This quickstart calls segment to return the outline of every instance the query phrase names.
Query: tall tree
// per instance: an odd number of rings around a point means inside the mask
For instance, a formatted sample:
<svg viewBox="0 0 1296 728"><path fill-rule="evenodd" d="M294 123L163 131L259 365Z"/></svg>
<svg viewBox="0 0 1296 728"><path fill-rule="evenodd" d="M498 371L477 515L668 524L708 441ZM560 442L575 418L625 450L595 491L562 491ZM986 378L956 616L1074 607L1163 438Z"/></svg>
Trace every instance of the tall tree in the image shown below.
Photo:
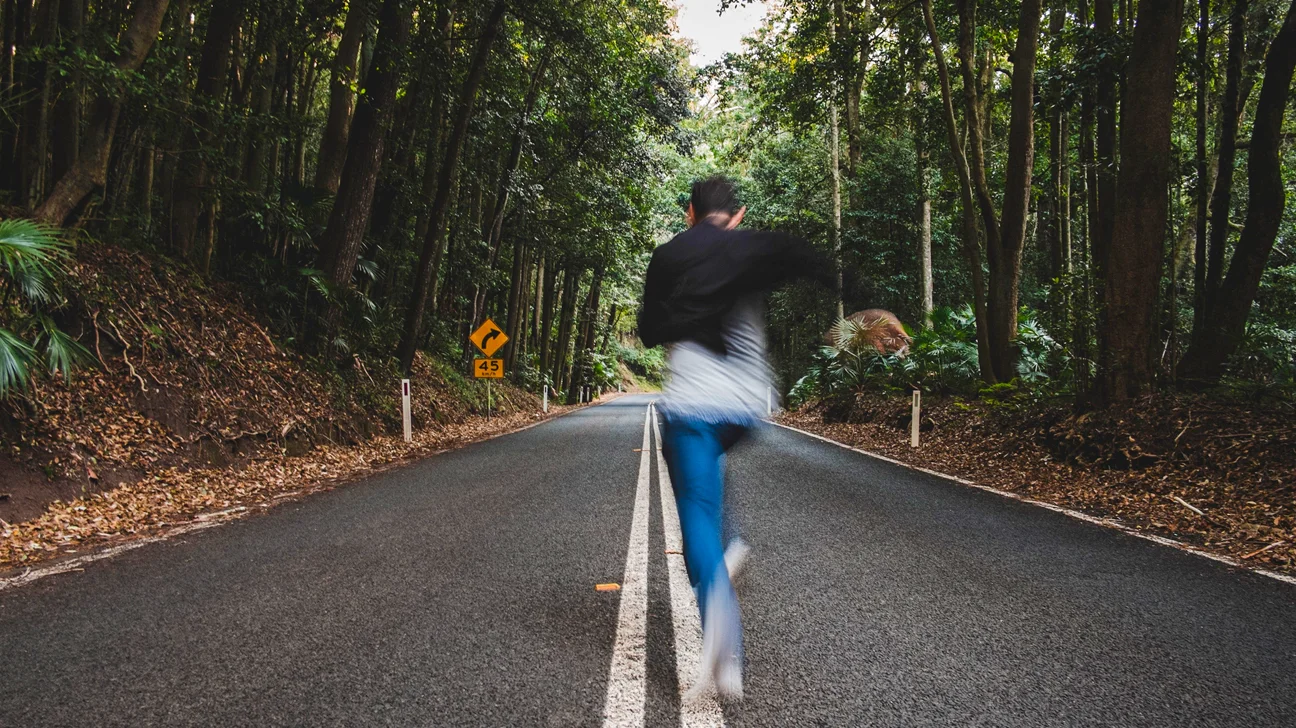
<svg viewBox="0 0 1296 728"><path fill-rule="evenodd" d="M1008 381L1016 375L1013 341L1016 337L1021 261L1027 226L1034 152L1034 75L1041 15L1040 0L1024 0L1020 6L1011 85L1011 102L1002 219L996 212L987 177L984 137L987 118L984 99L973 66L976 56L976 0L960 0L960 47L971 155L970 169L985 234L989 282L987 302L989 351L994 381Z"/></svg>
<svg viewBox="0 0 1296 728"><path fill-rule="evenodd" d="M91 192L105 184L112 145L123 103L124 78L139 70L156 40L169 0L137 0L130 23L118 46L118 54L112 61L116 71L114 79L98 96L92 117L83 135L81 150L76 161L57 182L50 194L36 210L35 218L50 224L64 224L72 213Z"/></svg>
<svg viewBox="0 0 1296 728"><path fill-rule="evenodd" d="M217 136L218 110L226 91L234 41L244 17L244 0L230 0L212 4L198 69L195 118L188 133L187 151L182 157L171 215L171 238L173 249L183 257L194 255L194 241L198 233L199 219L211 193L207 155Z"/></svg>
<svg viewBox="0 0 1296 728"><path fill-rule="evenodd" d="M1236 352L1244 336L1246 324L1283 217L1285 194L1279 153L1283 139L1282 124L1296 67L1296 3L1289 3L1284 22L1271 43L1264 64L1264 74L1248 154L1248 207L1243 229L1229 265L1228 272L1204 323L1202 336L1196 337L1182 363L1183 377L1194 380L1213 380L1219 377L1228 358Z"/></svg>
<svg viewBox="0 0 1296 728"><path fill-rule="evenodd" d="M75 163L80 146L81 104L80 72L75 69L59 80L53 114L52 163L53 180L59 180ZM74 56L81 50L85 10L84 0L59 0L59 17L60 47L63 53Z"/></svg>
<svg viewBox="0 0 1296 728"><path fill-rule="evenodd" d="M484 23L472 61L460 93L455 120L440 169L436 197L433 202L428 233L424 241L399 351L400 368L404 372L410 371L423 329L423 318L444 251L446 231L446 211L458 172L460 155L472 116L477 95L495 40L499 33L507 8L505 2L499 1L494 4Z"/></svg>
<svg viewBox="0 0 1296 728"><path fill-rule="evenodd" d="M1121 199L1116 208L1103 297L1103 318L1096 397L1100 404L1132 399L1149 391L1153 382L1152 334L1165 237L1171 156L1170 137L1174 104L1176 51L1182 23L1184 0L1143 0L1139 4L1124 96L1139 102L1122 105L1121 158L1117 187Z"/></svg>
<svg viewBox="0 0 1296 728"><path fill-rule="evenodd" d="M330 194L337 194L341 182L354 104L353 84L356 78L359 49L369 23L369 3L373 0L351 0L348 5L346 19L333 61L329 86L329 103L327 119L321 138L319 155L314 182L315 187Z"/></svg>
<svg viewBox="0 0 1296 728"><path fill-rule="evenodd" d="M1212 195L1209 214L1211 223L1206 252L1201 318L1203 322L1210 317L1222 281L1226 245L1231 229L1229 222L1236 157L1239 120L1244 100L1241 95L1242 79L1245 59L1248 0L1235 0L1229 20L1230 29L1225 76L1225 90L1219 113L1220 121L1220 136L1218 146L1218 166L1217 179L1224 184L1216 184Z"/></svg>
<svg viewBox="0 0 1296 728"><path fill-rule="evenodd" d="M390 124L399 86L411 21L411 16L402 0L384 0L380 13L377 48L351 128L338 195L331 212L328 225L321 239L321 268L333 286L349 286L363 242L373 204L374 192L383 158L384 139Z"/></svg>
<svg viewBox="0 0 1296 728"><path fill-rule="evenodd" d="M995 382L995 375L990 353L983 267L975 201L969 163L963 150L965 146L955 114L949 69L934 21L931 0L922 0L922 11L929 38L931 42L941 88L942 109L951 155L954 159L961 195L960 233L965 258L971 277L973 302L977 331L978 363L982 378L988 382Z"/></svg>

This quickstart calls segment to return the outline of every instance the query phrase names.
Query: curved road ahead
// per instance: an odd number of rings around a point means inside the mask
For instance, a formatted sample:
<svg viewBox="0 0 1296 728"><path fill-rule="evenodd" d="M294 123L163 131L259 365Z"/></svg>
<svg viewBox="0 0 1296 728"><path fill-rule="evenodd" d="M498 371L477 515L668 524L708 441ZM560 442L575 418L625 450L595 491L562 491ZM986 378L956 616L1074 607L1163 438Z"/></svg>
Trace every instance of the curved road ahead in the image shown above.
<svg viewBox="0 0 1296 728"><path fill-rule="evenodd" d="M662 508L660 467L648 414L649 396L633 396L581 411L528 430L442 455L227 525L148 547L0 594L0 726L286 725L519 726L603 725L1082 726L1296 726L1296 587L879 461L783 429L771 428L731 457L731 480L753 556L739 586L748 638L747 701L722 708L709 701L680 705L697 648L697 622L678 558L673 507ZM622 583L620 591L595 591L596 583Z"/></svg>

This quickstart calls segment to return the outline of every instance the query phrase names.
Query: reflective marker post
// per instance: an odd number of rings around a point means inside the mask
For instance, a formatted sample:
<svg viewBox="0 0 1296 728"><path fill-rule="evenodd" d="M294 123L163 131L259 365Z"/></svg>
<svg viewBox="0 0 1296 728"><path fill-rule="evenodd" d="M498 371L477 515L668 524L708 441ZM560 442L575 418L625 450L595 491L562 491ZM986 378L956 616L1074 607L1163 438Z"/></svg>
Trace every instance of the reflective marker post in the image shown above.
<svg viewBox="0 0 1296 728"><path fill-rule="evenodd" d="M767 416L772 417L773 411L773 386L767 388Z"/></svg>
<svg viewBox="0 0 1296 728"><path fill-rule="evenodd" d="M402 403L403 429L405 442L410 442L412 438L410 379L401 379Z"/></svg>
<svg viewBox="0 0 1296 728"><path fill-rule="evenodd" d="M912 394L911 438L911 448L919 448L920 412L920 407L921 395L920 390L915 389Z"/></svg>
<svg viewBox="0 0 1296 728"><path fill-rule="evenodd" d="M549 388L547 384L545 384L543 390L543 412L546 413L548 412L549 404Z"/></svg>

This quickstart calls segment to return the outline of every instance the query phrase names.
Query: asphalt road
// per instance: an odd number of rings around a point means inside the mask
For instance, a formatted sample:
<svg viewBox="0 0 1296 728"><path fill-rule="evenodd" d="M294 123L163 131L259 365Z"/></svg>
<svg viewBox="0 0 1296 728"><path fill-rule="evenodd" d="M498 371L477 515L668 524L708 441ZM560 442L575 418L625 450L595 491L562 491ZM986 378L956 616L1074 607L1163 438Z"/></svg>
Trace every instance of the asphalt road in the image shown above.
<svg viewBox="0 0 1296 728"><path fill-rule="evenodd" d="M917 726L1296 726L1296 587L889 464L772 427L733 454L729 471L753 559L739 587L747 633L746 701L709 714L679 703L692 675L676 666L690 639L670 577L679 559L667 553L672 511L662 508L657 457L641 453L648 395L589 408L523 432L451 452L231 524L140 549L0 594L0 726L289 725L515 726L604 725L605 710L629 699L610 713L637 724ZM638 551L631 521L647 479L645 600L629 587L627 558ZM623 591L595 591L595 584L626 581ZM643 624L639 648L625 625Z"/></svg>

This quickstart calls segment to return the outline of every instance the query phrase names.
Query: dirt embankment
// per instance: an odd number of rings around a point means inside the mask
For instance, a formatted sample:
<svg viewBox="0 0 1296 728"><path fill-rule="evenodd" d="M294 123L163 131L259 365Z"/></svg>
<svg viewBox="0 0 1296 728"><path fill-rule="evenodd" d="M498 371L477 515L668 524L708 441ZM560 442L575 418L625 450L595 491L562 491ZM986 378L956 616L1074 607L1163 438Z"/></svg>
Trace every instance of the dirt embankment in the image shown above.
<svg viewBox="0 0 1296 728"><path fill-rule="evenodd" d="M0 569L159 529L207 511L245 507L279 494L332 484L392 463L519 426L540 417L540 399L506 384L496 383L494 418L486 419L479 387L440 362L419 358L412 376L415 442L401 440L397 375L355 358L345 367L320 366L279 345L245 307L236 288L209 285L182 267L108 245L82 245L65 287L70 303L60 314L60 324L84 343L95 359L67 381L40 376L25 397L0 403Z"/></svg>
<svg viewBox="0 0 1296 728"><path fill-rule="evenodd" d="M849 398L820 402L783 415L784 422L841 442L1041 501L1061 505L1238 559L1250 565L1296 574L1296 412L1289 403L1256 404L1202 396L1160 396L1139 401L1127 407L1077 416L1065 407L1015 401L995 402L939 398L923 402L922 445L917 451L909 447L909 401L872 393Z"/></svg>

